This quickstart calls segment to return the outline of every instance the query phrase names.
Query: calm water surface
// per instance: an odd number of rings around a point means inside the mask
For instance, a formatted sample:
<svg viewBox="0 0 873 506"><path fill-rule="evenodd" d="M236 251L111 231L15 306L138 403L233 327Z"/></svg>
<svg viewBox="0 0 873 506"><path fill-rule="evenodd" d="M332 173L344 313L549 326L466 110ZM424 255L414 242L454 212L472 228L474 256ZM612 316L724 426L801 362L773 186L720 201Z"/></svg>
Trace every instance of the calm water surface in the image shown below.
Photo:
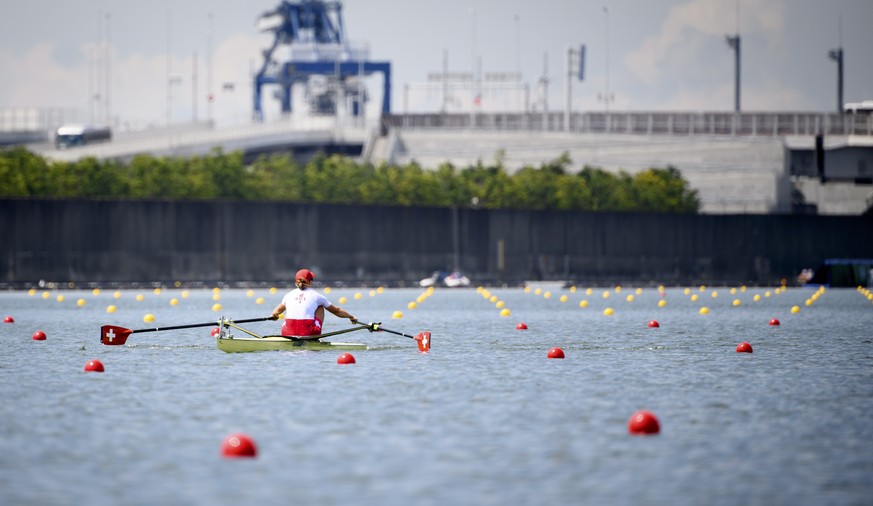
<svg viewBox="0 0 873 506"><path fill-rule="evenodd" d="M338 352L278 352L227 354L216 349L209 327L171 332L134 333L121 348L99 344L99 325L111 323L134 329L213 321L221 314L239 319L266 316L282 295L224 289L217 313L212 291L123 291L117 300L110 292L68 291L0 293L0 316L12 315L16 323L0 325L3 355L0 365L0 504L320 504L450 505L633 504L872 504L873 495L873 303L855 289L830 289L806 306L813 290L791 289L781 293L758 288L730 293L730 288L668 289L665 298L649 287L642 292L597 288L589 295L542 284L542 292L493 288L489 292L512 312L502 317L496 303L474 289L438 290L411 310L406 305L424 293L421 289L335 290L327 296L361 318L410 334L429 329L434 334L431 354L419 354L412 340L390 334L350 333L341 340L366 342L371 349L354 352L356 365L337 365ZM221 441L232 432L246 432L259 447L256 459L225 459L220 456ZM628 418L640 408L654 412L661 422L661 434L642 438L627 434ZM106 373L83 373L84 364L94 357L105 364ZM249 328L261 334L276 333L278 322L251 323ZM546 358L553 346L564 348L565 360ZM754 354L735 353L738 342L751 342ZM328 315L328 329L344 328L348 323ZM46 342L30 339L36 329L48 333ZM155 323L142 323L147 312L156 315ZM525 322L530 330L516 331L517 322ZM654 318L662 327L647 328Z"/></svg>

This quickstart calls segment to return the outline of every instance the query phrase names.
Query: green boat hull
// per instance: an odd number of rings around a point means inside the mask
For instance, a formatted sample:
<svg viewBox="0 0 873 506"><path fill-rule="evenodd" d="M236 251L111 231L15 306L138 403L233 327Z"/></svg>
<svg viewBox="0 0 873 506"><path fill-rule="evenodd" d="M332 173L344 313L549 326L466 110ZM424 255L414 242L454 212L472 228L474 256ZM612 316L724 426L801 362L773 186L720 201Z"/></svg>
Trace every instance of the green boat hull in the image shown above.
<svg viewBox="0 0 873 506"><path fill-rule="evenodd" d="M366 350L368 345L361 343L351 343L311 340L293 340L280 336L266 336L262 337L220 337L216 337L217 347L221 350L229 353L242 352L275 351L316 350Z"/></svg>

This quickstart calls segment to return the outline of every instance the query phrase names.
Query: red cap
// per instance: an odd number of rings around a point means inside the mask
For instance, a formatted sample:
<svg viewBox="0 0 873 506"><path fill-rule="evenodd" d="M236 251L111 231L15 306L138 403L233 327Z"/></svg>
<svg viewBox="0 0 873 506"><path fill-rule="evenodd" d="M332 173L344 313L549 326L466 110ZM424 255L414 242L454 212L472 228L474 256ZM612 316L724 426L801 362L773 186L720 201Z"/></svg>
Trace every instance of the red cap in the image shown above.
<svg viewBox="0 0 873 506"><path fill-rule="evenodd" d="M309 270L307 269L302 269L298 271L297 272L295 276L295 281L299 279L304 279L311 282L314 278L315 277L313 273Z"/></svg>

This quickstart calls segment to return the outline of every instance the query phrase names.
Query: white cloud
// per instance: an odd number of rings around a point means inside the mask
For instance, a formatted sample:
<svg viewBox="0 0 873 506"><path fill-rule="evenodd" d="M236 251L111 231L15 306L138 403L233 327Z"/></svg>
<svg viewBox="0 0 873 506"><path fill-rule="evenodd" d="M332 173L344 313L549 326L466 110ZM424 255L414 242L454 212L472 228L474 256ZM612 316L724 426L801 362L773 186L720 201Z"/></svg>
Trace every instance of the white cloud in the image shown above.
<svg viewBox="0 0 873 506"><path fill-rule="evenodd" d="M638 48L625 56L624 62L630 72L648 86L660 83L665 76L682 70L689 59L702 60L705 56L702 44L713 38L721 39L726 34L735 32L737 28L737 3L721 0L690 0L670 9L657 35L646 38ZM745 0L739 3L739 29L741 36L751 33L763 33L768 40L779 37L783 28L784 10L784 0Z"/></svg>

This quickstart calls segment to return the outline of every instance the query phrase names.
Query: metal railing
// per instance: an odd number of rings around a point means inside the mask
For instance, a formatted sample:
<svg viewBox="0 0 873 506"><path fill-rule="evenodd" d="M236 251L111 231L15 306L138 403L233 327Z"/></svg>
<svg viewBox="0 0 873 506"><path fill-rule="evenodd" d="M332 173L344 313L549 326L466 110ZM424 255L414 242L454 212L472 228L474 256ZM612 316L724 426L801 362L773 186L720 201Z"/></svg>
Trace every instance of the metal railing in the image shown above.
<svg viewBox="0 0 873 506"><path fill-rule="evenodd" d="M565 126L565 117L563 112L545 113L483 113L474 115L466 114L393 114L382 119L387 127L410 129L466 129L508 131L518 130L525 131L692 136L734 136L773 137L797 135L873 135L873 114L852 114L785 112L687 112L596 112L574 113L569 116L569 124Z"/></svg>

